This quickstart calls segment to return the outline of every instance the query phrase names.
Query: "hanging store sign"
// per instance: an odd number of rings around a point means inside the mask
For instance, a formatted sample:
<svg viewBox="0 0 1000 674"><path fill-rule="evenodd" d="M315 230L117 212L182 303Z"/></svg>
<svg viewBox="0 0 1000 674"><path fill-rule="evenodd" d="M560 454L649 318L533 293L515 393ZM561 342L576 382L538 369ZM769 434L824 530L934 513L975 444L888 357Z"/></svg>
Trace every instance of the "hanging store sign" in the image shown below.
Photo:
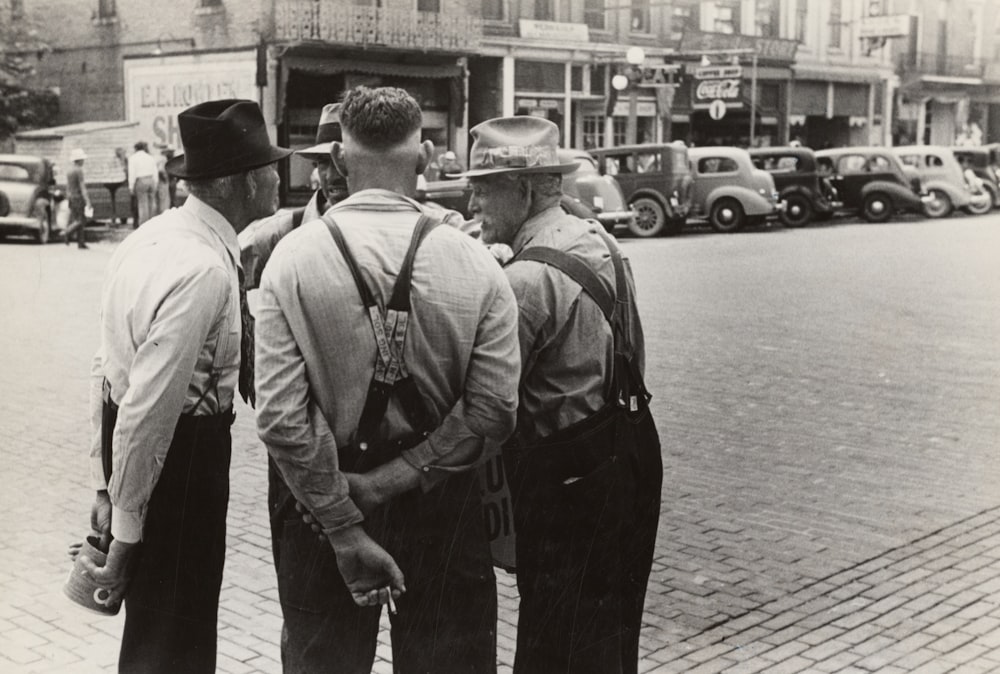
<svg viewBox="0 0 1000 674"><path fill-rule="evenodd" d="M797 40L761 37L750 35L733 34L699 31L684 29L678 51L684 53L693 53L709 51L748 49L754 50L760 60L774 62L784 62L790 65L794 61L799 43Z"/></svg>
<svg viewBox="0 0 1000 674"><path fill-rule="evenodd" d="M696 79L723 78L742 78L743 70L742 66L698 66L693 71L693 77Z"/></svg>
<svg viewBox="0 0 1000 674"><path fill-rule="evenodd" d="M657 113L657 107L655 102L639 101L636 105L636 116L641 117L655 117ZM625 117L629 116L629 102L620 100L615 103L612 116Z"/></svg>
<svg viewBox="0 0 1000 674"><path fill-rule="evenodd" d="M692 108L699 109L708 109L714 101L721 101L727 108L742 108L742 80L738 78L712 78L708 79L697 80L692 89Z"/></svg>
<svg viewBox="0 0 1000 674"><path fill-rule="evenodd" d="M910 35L912 22L910 15L886 15L884 16L869 16L861 18L858 22L857 36L861 38L876 38L901 37Z"/></svg>

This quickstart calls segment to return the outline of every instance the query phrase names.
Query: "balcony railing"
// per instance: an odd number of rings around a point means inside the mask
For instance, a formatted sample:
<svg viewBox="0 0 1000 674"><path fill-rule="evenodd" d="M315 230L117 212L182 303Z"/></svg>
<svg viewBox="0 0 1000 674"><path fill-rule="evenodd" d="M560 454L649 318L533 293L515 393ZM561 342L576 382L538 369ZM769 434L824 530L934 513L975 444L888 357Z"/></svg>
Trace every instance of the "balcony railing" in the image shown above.
<svg viewBox="0 0 1000 674"><path fill-rule="evenodd" d="M897 66L902 74L910 76L929 75L952 77L981 78L984 73L984 62L980 59L976 59L970 56L957 56L928 52L913 52L901 54L897 57Z"/></svg>
<svg viewBox="0 0 1000 674"><path fill-rule="evenodd" d="M482 21L477 17L449 14L345 5L342 0L278 0L275 4L275 26L277 39L291 41L312 40L365 47L376 46L425 51L471 52L479 49L482 33Z"/></svg>

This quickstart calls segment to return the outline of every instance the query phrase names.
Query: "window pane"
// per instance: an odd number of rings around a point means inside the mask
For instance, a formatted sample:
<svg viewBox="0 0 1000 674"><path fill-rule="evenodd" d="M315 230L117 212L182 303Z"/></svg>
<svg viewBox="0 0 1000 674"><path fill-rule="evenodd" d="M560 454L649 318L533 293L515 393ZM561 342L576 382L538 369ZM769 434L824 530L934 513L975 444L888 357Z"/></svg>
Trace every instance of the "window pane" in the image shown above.
<svg viewBox="0 0 1000 674"><path fill-rule="evenodd" d="M841 48L842 44L842 0L829 0L830 4L830 19L829 28L830 30L829 43L830 48Z"/></svg>
<svg viewBox="0 0 1000 674"><path fill-rule="evenodd" d="M483 0L482 9L482 15L484 19L493 20L502 20L505 18L504 11L504 0Z"/></svg>
<svg viewBox="0 0 1000 674"><path fill-rule="evenodd" d="M678 1L673 5L671 16L671 29L674 34L681 34L684 30L693 31L697 31L700 27L699 4L688 0L683 2Z"/></svg>
<svg viewBox="0 0 1000 674"><path fill-rule="evenodd" d="M545 20L549 21L554 20L553 4L554 0L534 0L534 5L535 9L534 14L534 19L539 20Z"/></svg>
<svg viewBox="0 0 1000 674"><path fill-rule="evenodd" d="M796 21L795 25L796 33L796 39L800 42L806 43L807 28L808 0L797 0L796 9Z"/></svg>
<svg viewBox="0 0 1000 674"><path fill-rule="evenodd" d="M716 2L716 8L714 26L715 32L730 34L736 34L740 32L740 8L738 3L724 2Z"/></svg>
<svg viewBox="0 0 1000 674"><path fill-rule="evenodd" d="M631 19L630 28L632 32L650 32L649 19L649 0L633 0L631 7Z"/></svg>
<svg viewBox="0 0 1000 674"><path fill-rule="evenodd" d="M778 4L777 0L757 0L755 19L757 35L766 37L778 37Z"/></svg>
<svg viewBox="0 0 1000 674"><path fill-rule="evenodd" d="M585 0L584 5L584 22L591 28L598 30L605 30L605 4L604 0Z"/></svg>
<svg viewBox="0 0 1000 674"><path fill-rule="evenodd" d="M440 12L440 0L417 0L417 10L420 11L437 13Z"/></svg>

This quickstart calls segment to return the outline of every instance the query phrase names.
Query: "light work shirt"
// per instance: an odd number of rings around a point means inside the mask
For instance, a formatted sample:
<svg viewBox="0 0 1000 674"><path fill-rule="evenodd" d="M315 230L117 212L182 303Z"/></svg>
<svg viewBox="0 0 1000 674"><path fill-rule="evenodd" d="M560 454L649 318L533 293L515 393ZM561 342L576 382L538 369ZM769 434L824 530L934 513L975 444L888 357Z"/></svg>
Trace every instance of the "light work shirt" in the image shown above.
<svg viewBox="0 0 1000 674"><path fill-rule="evenodd" d="M361 514L349 498L347 480L339 470L337 448L352 444L373 373L377 348L369 318L348 267L323 220L312 221L287 235L277 246L264 271L259 292L256 329L257 430L296 499L309 508L327 534L362 521ZM414 259L411 292L412 304L403 358L432 416L439 424L424 441L403 453L403 459L423 472L425 489L446 469L448 455L460 448L481 452L484 439L502 442L512 431L516 413L519 366L516 304L504 274L483 245L452 227L438 226L425 238ZM384 190L363 190L330 209L381 308L387 303L421 211L419 203ZM379 439L395 439L412 431L394 395L379 431Z"/></svg>
<svg viewBox="0 0 1000 674"><path fill-rule="evenodd" d="M172 209L146 223L123 241L110 259L102 292L100 346L92 366L91 389L92 424L95 432L91 448L91 473L95 489L107 489L112 503L112 535L125 543L140 540L147 504L157 481L180 414L211 415L231 410L239 369L241 328L239 308L237 259L239 254L236 233L222 215L192 195L181 208ZM106 484L101 461L102 382L106 379L110 385L110 397L120 407L113 437L112 477Z"/></svg>
<svg viewBox="0 0 1000 674"><path fill-rule="evenodd" d="M540 212L525 222L512 243L515 260L505 270L517 300L519 315L519 337L522 365L516 438L522 442L533 442L584 419L604 406L610 392L614 350L611 328L597 304L569 277L551 266L533 261L517 261L516 255L527 248L541 246L555 248L580 258L594 270L610 289L615 287L615 273L609 250L597 230L600 225L565 213L557 206ZM632 299L629 326L631 342L641 372L644 365L644 346L642 328L636 308L634 282L626 260L627 282Z"/></svg>
<svg viewBox="0 0 1000 674"><path fill-rule="evenodd" d="M238 235L242 263L245 274L245 289L250 290L258 288L263 270L278 241L293 230L293 209L284 209L271 216L259 219L253 222ZM301 223L309 222L322 216L320 209L320 202L326 208L326 200L318 189L305 206Z"/></svg>
<svg viewBox="0 0 1000 674"><path fill-rule="evenodd" d="M128 185L130 191L134 191L135 182L137 178L152 178L155 184L158 180L159 170L155 158L147 152L139 150L129 156L127 161L128 173Z"/></svg>

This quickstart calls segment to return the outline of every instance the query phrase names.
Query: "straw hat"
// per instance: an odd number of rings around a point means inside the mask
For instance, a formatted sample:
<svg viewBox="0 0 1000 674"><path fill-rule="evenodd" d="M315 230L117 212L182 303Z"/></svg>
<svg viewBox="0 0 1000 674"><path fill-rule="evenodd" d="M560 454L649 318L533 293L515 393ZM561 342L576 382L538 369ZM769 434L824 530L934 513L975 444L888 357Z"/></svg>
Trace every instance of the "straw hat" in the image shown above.
<svg viewBox="0 0 1000 674"><path fill-rule="evenodd" d="M71 162L85 160L88 158L86 154L82 148L73 148L70 153L69 158Z"/></svg>
<svg viewBox="0 0 1000 674"><path fill-rule="evenodd" d="M567 173L578 167L578 162L560 163L557 154L559 139L559 128L549 120L531 116L514 116L491 119L479 124L470 131L474 141L471 152L469 170L461 175L471 178L496 174Z"/></svg>

